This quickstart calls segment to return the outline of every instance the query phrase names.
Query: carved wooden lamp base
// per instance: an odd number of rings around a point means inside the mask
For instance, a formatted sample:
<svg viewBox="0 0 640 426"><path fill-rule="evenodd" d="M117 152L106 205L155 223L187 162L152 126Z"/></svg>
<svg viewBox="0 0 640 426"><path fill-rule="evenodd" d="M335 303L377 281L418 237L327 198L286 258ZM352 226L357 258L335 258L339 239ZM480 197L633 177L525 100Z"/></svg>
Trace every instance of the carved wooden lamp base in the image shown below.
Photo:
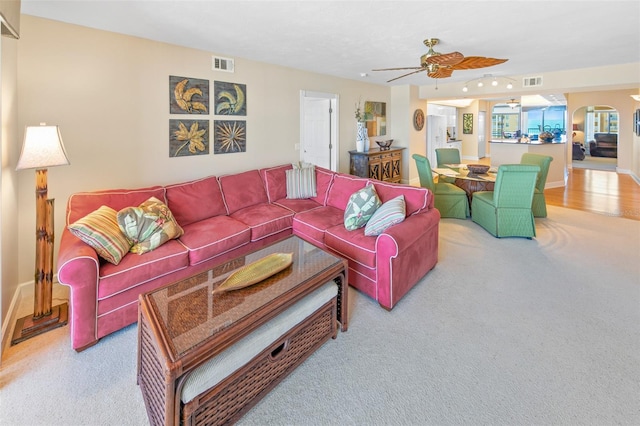
<svg viewBox="0 0 640 426"><path fill-rule="evenodd" d="M12 346L30 338L68 324L68 304L66 303L52 307L51 314L36 318L32 315L21 318L17 320L13 335L11 342Z"/></svg>

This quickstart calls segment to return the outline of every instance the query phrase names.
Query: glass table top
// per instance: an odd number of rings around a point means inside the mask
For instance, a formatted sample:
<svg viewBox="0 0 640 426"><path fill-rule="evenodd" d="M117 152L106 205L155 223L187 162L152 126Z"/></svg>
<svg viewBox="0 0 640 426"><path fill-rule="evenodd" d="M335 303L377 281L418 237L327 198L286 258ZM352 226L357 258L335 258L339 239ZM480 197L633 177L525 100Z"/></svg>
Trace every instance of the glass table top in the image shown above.
<svg viewBox="0 0 640 426"><path fill-rule="evenodd" d="M328 269L343 264L341 259L295 236L286 239L193 276L149 293L148 300L175 356L180 356L208 338L228 328L235 323L251 315L258 309L269 304L279 297L314 278ZM293 263L289 267L262 281L246 288L227 292L212 294L213 290L219 285L232 273L242 267L273 253L293 253Z"/></svg>

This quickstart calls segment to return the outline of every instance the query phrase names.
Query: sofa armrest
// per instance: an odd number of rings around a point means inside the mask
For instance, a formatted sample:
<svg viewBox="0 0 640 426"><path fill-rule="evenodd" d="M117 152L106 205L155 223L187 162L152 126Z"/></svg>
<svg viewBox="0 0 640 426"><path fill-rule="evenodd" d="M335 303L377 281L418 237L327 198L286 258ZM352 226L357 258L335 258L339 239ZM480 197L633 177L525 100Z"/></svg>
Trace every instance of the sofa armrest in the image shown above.
<svg viewBox="0 0 640 426"><path fill-rule="evenodd" d="M440 214L437 209L433 208L408 217L404 221L389 228L379 236L376 242L376 263L378 271L378 277L389 277L388 283L378 282L377 299L381 306L391 310L397 301L430 270L434 267L438 259L438 239Z"/></svg>
<svg viewBox="0 0 640 426"><path fill-rule="evenodd" d="M388 257L395 257L405 249L414 245L420 245L420 241L430 230L434 226L438 226L440 218L439 210L433 208L408 217L404 221L389 228L380 235L376 244L378 253Z"/></svg>
<svg viewBox="0 0 640 426"><path fill-rule="evenodd" d="M58 256L58 270L57 275L59 283L70 287L71 321L72 348L80 350L97 342L96 329L97 297L99 270L99 259L95 250L65 229L62 234Z"/></svg>

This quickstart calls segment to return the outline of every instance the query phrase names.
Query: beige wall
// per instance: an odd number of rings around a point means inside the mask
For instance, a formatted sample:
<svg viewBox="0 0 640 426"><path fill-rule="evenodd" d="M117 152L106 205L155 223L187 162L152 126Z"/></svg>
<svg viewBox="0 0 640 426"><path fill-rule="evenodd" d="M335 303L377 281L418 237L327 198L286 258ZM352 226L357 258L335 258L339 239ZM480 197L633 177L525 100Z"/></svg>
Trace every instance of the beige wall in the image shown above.
<svg viewBox="0 0 640 426"><path fill-rule="evenodd" d="M16 58L17 54L17 40L2 36L0 40L0 79L1 83L0 94L0 115L2 122L2 130L0 136L1 151L0 158L2 166L0 176L0 298L1 306L0 327L5 328L10 324L3 323L12 301L18 285L18 256L17 243L18 239L17 176L15 169L20 148L18 140L18 120L16 84L17 74Z"/></svg>
<svg viewBox="0 0 640 426"><path fill-rule="evenodd" d="M211 71L212 55L222 53L201 51L23 15L18 55L19 76L18 87L20 96L19 119L20 128L42 122L59 125L71 165L49 169L49 196L56 199L56 235L60 235L64 224L65 203L70 194L78 191L174 183L209 175L219 175L297 161L300 153L294 149L300 138L299 114L300 90L339 94L340 99L339 170L349 172L348 150L355 149L355 130L354 107L358 99L389 102L389 88L236 58L234 74ZM214 80L243 83L247 85L247 152L243 153L201 156L172 158L168 155L169 119L186 117L169 115L169 75L208 79L212 88ZM19 281L24 282L33 279L35 203L33 170L19 171ZM213 115L203 117L213 121Z"/></svg>

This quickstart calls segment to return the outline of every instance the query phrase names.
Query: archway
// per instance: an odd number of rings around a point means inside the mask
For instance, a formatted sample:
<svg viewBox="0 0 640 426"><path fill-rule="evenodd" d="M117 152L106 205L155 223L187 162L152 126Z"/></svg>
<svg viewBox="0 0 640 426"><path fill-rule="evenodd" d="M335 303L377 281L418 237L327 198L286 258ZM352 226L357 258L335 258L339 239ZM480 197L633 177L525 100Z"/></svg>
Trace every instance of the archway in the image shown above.
<svg viewBox="0 0 640 426"><path fill-rule="evenodd" d="M574 168L593 169L615 171L617 166L618 146L618 111L613 107L606 105L592 105L580 107L574 111L572 119L573 126L572 143L579 143L585 155L582 161L574 153L572 163Z"/></svg>

